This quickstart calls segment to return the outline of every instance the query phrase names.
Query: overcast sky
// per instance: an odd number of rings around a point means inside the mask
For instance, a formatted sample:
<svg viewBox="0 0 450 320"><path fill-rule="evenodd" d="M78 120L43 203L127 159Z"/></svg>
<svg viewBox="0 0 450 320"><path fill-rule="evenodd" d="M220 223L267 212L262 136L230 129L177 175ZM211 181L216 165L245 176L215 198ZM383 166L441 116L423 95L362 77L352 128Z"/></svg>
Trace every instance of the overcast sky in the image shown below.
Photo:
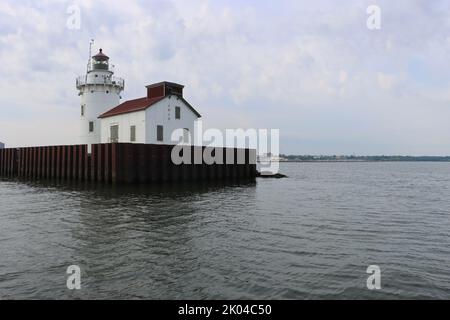
<svg viewBox="0 0 450 320"><path fill-rule="evenodd" d="M75 86L75 78L85 72L90 38L95 39L94 49L102 48L116 67L116 75L125 78L126 84L123 100L145 96L145 85L164 80L185 84L185 97L203 116L204 126L219 128L280 128L281 152L295 154L371 154L450 155L450 0L424 0L368 1L362 0L330 1L195 0L165 1L25 1L1 0L0 5L0 139L10 147L77 143L79 118L79 99ZM366 8L374 3L381 8L381 30L369 30L366 25L367 17ZM66 22L72 15L66 10L74 4L80 8L80 29L69 29Z"/></svg>

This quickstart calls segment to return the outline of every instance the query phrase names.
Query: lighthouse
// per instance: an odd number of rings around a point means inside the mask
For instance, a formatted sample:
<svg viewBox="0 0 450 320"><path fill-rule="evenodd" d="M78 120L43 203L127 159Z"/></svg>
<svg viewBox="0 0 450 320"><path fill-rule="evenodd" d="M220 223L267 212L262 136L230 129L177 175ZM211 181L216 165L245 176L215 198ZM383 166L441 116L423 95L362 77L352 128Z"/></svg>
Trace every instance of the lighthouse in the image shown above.
<svg viewBox="0 0 450 320"><path fill-rule="evenodd" d="M103 53L102 49L99 49L99 52L90 58L87 69L86 74L76 79L76 88L78 89L81 100L80 109L80 144L88 144L90 150L90 144L97 144L101 142L101 132L99 116L114 107L120 104L121 93L124 89L124 80L114 76L114 72L112 66L109 62L109 57Z"/></svg>

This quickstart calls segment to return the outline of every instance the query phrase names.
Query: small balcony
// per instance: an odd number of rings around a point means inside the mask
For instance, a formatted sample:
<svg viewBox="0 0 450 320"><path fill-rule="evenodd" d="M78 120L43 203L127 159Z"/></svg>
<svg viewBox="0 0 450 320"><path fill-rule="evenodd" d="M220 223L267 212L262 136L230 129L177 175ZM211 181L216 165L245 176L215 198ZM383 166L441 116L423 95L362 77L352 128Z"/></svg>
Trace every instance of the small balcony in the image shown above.
<svg viewBox="0 0 450 320"><path fill-rule="evenodd" d="M124 79L117 77L111 76L104 78L100 78L91 79L93 78L88 78L85 76L81 76L76 79L76 88L80 90L83 87L87 85L104 85L113 86L118 88L122 90L124 89L125 82Z"/></svg>

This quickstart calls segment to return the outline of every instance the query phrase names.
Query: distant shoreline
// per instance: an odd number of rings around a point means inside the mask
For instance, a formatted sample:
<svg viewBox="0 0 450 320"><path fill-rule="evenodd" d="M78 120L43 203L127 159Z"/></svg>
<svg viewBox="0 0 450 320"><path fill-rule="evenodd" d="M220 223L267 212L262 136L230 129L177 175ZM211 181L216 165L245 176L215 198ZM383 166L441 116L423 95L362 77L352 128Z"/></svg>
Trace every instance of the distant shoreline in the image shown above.
<svg viewBox="0 0 450 320"><path fill-rule="evenodd" d="M386 156L382 155L378 156L357 156L335 155L316 155L318 156L310 155L281 155L277 158L281 162L450 162L450 156Z"/></svg>
<svg viewBox="0 0 450 320"><path fill-rule="evenodd" d="M383 162L450 162L450 160L290 160L288 161L278 161L281 163L364 163Z"/></svg>

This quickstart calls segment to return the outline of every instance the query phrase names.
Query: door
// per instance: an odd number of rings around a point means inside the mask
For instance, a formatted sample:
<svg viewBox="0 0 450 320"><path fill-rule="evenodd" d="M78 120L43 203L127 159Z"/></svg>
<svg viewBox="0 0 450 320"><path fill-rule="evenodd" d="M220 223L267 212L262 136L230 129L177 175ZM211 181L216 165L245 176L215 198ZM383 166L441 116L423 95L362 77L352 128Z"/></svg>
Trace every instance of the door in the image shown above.
<svg viewBox="0 0 450 320"><path fill-rule="evenodd" d="M112 125L110 128L110 141L111 143L115 143L119 142L119 126L117 125Z"/></svg>

